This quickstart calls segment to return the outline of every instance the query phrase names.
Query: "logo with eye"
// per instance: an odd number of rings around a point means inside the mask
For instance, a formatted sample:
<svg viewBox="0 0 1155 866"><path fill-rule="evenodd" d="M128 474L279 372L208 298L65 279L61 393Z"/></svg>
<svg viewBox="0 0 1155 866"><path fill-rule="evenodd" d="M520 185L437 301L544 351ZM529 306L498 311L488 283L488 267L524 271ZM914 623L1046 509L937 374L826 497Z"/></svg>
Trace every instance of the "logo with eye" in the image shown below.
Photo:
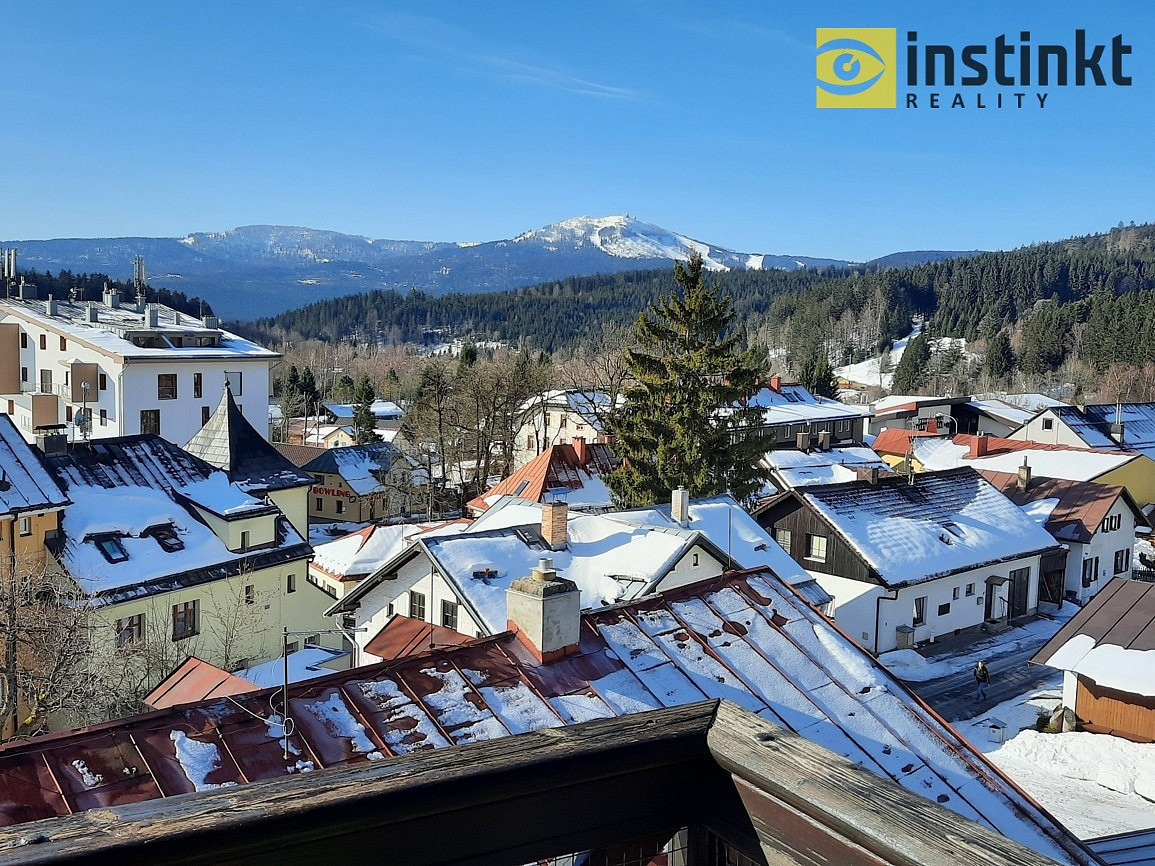
<svg viewBox="0 0 1155 866"><path fill-rule="evenodd" d="M817 51L816 62L816 100L818 108L896 108L896 28L818 28L816 32Z"/></svg>

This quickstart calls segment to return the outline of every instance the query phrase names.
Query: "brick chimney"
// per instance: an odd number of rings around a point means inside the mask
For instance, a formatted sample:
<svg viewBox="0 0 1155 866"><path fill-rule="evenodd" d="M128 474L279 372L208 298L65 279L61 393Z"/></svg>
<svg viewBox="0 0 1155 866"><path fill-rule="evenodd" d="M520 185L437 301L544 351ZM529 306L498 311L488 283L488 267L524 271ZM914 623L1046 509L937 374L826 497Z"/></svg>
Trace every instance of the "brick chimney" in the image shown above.
<svg viewBox="0 0 1155 866"><path fill-rule="evenodd" d="M1029 488L1031 481L1031 470L1024 455L1023 465L1018 468L1017 488L1021 491L1025 491Z"/></svg>
<svg viewBox="0 0 1155 866"><path fill-rule="evenodd" d="M671 515L673 520L683 527L687 526L689 522L689 493L682 485L672 491L671 504Z"/></svg>
<svg viewBox="0 0 1155 866"><path fill-rule="evenodd" d="M571 444L574 450L577 459L580 466L584 467L588 463L589 456L585 437L578 436L573 438Z"/></svg>
<svg viewBox="0 0 1155 866"><path fill-rule="evenodd" d="M967 458L974 459L983 457L988 453L989 441L989 436L986 434L978 434L973 437L971 441L971 447Z"/></svg>
<svg viewBox="0 0 1155 866"><path fill-rule="evenodd" d="M780 392L782 383L780 375L775 374L770 377L769 384L770 389L776 392Z"/></svg>
<svg viewBox="0 0 1155 866"><path fill-rule="evenodd" d="M552 550L565 550L567 542L568 504L564 501L542 502L542 514L541 535L545 544Z"/></svg>
<svg viewBox="0 0 1155 866"><path fill-rule="evenodd" d="M529 576L515 579L507 590L507 625L540 662L547 663L577 653L580 643L580 621L581 604L580 593L575 583L558 575L549 558L543 558Z"/></svg>

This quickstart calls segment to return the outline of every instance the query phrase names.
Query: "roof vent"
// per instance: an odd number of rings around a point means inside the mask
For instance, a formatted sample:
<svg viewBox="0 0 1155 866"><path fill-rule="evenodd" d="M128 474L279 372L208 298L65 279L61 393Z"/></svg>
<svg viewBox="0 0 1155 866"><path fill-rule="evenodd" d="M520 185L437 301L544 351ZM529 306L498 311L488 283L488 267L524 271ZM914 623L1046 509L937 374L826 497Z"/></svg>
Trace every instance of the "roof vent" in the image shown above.
<svg viewBox="0 0 1155 866"><path fill-rule="evenodd" d="M159 326L159 309L158 305L152 304L147 304L144 308L144 319L146 327L155 328Z"/></svg>
<svg viewBox="0 0 1155 866"><path fill-rule="evenodd" d="M99 323L99 307L94 303L89 303L86 307L86 321L90 323Z"/></svg>
<svg viewBox="0 0 1155 866"><path fill-rule="evenodd" d="M58 312L58 308L57 303L52 294L50 294L45 304L45 311L48 316L56 316Z"/></svg>

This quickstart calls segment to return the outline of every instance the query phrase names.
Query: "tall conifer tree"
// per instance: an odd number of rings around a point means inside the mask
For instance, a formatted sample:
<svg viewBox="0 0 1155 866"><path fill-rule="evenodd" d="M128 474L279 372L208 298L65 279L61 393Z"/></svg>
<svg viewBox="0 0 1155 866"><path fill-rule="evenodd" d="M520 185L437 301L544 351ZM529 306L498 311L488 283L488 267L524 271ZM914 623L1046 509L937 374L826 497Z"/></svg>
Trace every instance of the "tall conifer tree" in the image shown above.
<svg viewBox="0 0 1155 866"><path fill-rule="evenodd" d="M625 466L607 476L616 500L625 505L644 505L668 501L673 488L684 486L694 498L728 491L741 500L755 493L766 475L757 465L765 445L743 435L744 429L758 426L762 410L741 405L758 390L760 367L753 353L743 347L731 328L734 318L729 298L702 283L702 257L695 255L686 264L676 263L675 278L681 290L661 298L637 318L633 331L635 348L625 350L625 359L637 384L626 390L624 403L611 422Z"/></svg>

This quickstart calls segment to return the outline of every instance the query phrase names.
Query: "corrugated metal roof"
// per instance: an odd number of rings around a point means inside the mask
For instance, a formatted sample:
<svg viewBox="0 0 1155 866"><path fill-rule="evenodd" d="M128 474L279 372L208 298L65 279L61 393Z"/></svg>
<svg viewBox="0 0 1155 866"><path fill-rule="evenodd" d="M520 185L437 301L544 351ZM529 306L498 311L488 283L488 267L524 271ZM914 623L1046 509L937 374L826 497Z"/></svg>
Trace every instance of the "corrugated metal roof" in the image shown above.
<svg viewBox="0 0 1155 866"><path fill-rule="evenodd" d="M179 665L148 695L143 699L143 703L155 709L163 709L180 704L185 704L212 698L241 694L255 690L256 685L195 657L189 657Z"/></svg>
<svg viewBox="0 0 1155 866"><path fill-rule="evenodd" d="M1048 664L1057 651L1078 634L1090 637L1097 644L1109 644L1130 650L1155 650L1155 584L1146 582L1116 578L1109 582L1030 659L1031 663Z"/></svg>
<svg viewBox="0 0 1155 866"><path fill-rule="evenodd" d="M1155 828L1086 840L1085 845L1110 866L1155 866Z"/></svg>
<svg viewBox="0 0 1155 866"><path fill-rule="evenodd" d="M281 691L273 689L171 709L0 748L0 823L9 824L103 806L183 793L397 755L712 698L726 698L912 790L1062 862L1076 862L1058 843L1071 837L873 659L771 572L728 575L662 596L584 615L578 653L549 664L538 663L516 634L505 633L470 644L326 676L289 687L289 725L282 720Z"/></svg>
<svg viewBox="0 0 1155 866"><path fill-rule="evenodd" d="M1106 515L1120 496L1124 496L1141 526L1145 521L1142 512L1122 486L1048 478L1032 478L1026 490L1020 489L1018 473L982 471L984 478L1020 507L1028 503L1051 499L1058 500L1044 524L1048 532L1057 539L1089 543Z"/></svg>

